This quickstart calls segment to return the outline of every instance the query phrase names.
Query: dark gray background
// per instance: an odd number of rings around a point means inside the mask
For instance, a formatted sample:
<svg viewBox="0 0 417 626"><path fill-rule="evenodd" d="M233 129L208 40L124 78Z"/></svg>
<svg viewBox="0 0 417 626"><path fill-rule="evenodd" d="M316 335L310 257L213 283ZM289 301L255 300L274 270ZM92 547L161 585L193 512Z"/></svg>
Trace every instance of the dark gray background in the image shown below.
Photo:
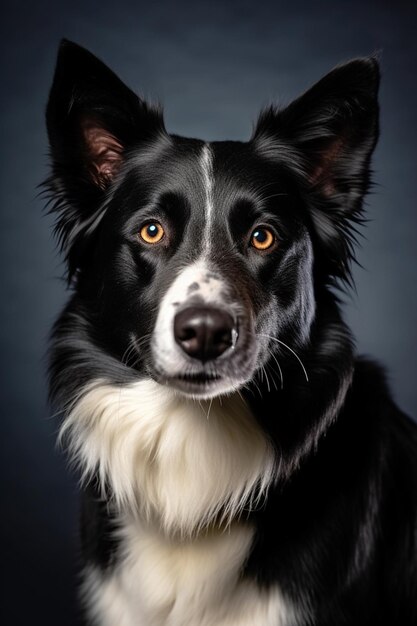
<svg viewBox="0 0 417 626"><path fill-rule="evenodd" d="M208 139L247 139L259 108L273 99L289 101L336 64L355 56L382 51L382 134L374 163L377 186L368 200L369 223L358 258L365 269L355 269L357 292L346 304L346 314L356 334L360 351L373 354L387 364L398 404L409 413L417 414L416 357L416 154L415 150L417 99L416 74L416 12L412 2L299 2L177 2L173 3L101 2L3 2L2 51L1 145L3 153L1 173L1 303L2 475L5 483L0 495L3 508L0 561L4 567L1 607L3 624L58 626L75 625L74 596L76 557L76 486L54 446L56 425L46 404L44 355L47 332L66 298L60 263L50 235L51 218L42 217L42 203L35 188L47 174L47 147L43 116L59 39L64 36L83 44L108 63L128 84L146 96L160 99L165 105L167 128L172 132Z"/></svg>

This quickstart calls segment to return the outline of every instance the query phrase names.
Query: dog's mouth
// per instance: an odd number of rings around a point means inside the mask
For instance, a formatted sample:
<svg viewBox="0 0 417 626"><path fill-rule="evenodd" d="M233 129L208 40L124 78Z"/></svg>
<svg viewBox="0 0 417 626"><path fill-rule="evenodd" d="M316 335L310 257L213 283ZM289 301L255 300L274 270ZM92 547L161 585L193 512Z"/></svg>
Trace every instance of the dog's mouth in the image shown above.
<svg viewBox="0 0 417 626"><path fill-rule="evenodd" d="M186 395L196 396L202 398L213 397L221 393L223 378L221 375L215 373L202 371L200 372L191 372L179 373L173 376L162 376L158 377L160 382L173 388Z"/></svg>
<svg viewBox="0 0 417 626"><path fill-rule="evenodd" d="M194 384L201 384L203 385L211 383L211 382L221 380L221 376L204 372L198 373L187 373L179 375L174 377L174 380L178 380L182 382Z"/></svg>
<svg viewBox="0 0 417 626"><path fill-rule="evenodd" d="M236 386L228 375L213 371L180 371L172 374L153 368L148 368L148 372L155 381L164 386L167 386L185 395L203 399L212 398L230 392L231 388Z"/></svg>

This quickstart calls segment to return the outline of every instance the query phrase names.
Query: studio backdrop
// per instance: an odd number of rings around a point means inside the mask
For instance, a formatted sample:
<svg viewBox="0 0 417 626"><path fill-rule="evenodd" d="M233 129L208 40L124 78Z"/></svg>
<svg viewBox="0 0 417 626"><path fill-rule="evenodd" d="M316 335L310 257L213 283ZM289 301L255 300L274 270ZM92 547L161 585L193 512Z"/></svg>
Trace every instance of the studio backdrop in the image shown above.
<svg viewBox="0 0 417 626"><path fill-rule="evenodd" d="M47 402L45 351L49 329L67 298L62 265L51 234L52 218L46 214L38 185L48 176L48 153L44 113L60 39L65 37L82 44L107 63L134 91L163 104L168 132L207 139L248 139L260 108L272 102L284 104L295 98L334 66L353 57L379 53L382 67L381 102L381 135L374 161L374 186L367 200L367 223L360 238L359 265L354 268L356 288L345 296L344 313L357 339L358 350L385 362L398 405L411 415L417 416L416 353L417 270L416 257L417 197L416 168L417 55L415 3L403 1L279 1L240 2L179 0L175 2L107 1L39 2L3 2L1 47L2 77L1 119L2 137L0 258L1 290L1 404L2 548L1 552L2 578L1 623L6 625L73 626L77 623L74 597L77 584L77 486L55 444L57 423Z"/></svg>

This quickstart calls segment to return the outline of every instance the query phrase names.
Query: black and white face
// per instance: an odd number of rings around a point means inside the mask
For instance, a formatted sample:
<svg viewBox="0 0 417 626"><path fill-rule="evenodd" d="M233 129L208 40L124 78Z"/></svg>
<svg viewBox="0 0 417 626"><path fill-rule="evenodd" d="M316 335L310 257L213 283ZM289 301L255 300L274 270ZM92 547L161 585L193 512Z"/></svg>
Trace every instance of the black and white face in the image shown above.
<svg viewBox="0 0 417 626"><path fill-rule="evenodd" d="M198 141L170 137L131 155L107 206L102 222L95 264L89 270L100 287L93 290L99 294L103 339L113 338L115 351L121 359L127 353L127 362L143 369L157 381L190 395L207 398L232 391L244 385L266 362L279 339L298 345L306 341L314 314L314 300L312 276L312 246L297 198L288 177L265 161L250 144L230 142L207 144Z"/></svg>
<svg viewBox="0 0 417 626"><path fill-rule="evenodd" d="M369 184L369 161L378 134L378 68L375 59L359 59L335 69L284 110L270 108L261 115L250 142L222 142L208 143L167 134L161 112L136 96L100 61L76 44L62 43L46 115L54 170L48 184L58 216L56 229L69 262L69 276L76 276L75 287L90 328L102 351L179 392L205 399L237 390L254 377L283 343L291 352L307 343L315 314L314 284L328 285L334 278L347 279L352 252L352 231L361 218L362 198Z"/></svg>

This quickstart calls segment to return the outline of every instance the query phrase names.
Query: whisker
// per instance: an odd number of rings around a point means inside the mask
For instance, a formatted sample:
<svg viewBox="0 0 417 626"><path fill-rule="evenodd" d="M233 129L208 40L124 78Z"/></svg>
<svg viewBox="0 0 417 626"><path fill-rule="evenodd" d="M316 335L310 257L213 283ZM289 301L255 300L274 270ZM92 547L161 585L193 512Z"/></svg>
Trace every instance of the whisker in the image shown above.
<svg viewBox="0 0 417 626"><path fill-rule="evenodd" d="M267 387L267 388L269 394L271 390L269 381L266 370L264 366L262 366L261 371L262 375L265 374L265 376Z"/></svg>
<svg viewBox="0 0 417 626"><path fill-rule="evenodd" d="M259 386L256 381L254 377L252 380L252 382L256 388L261 398L263 397Z"/></svg>
<svg viewBox="0 0 417 626"><path fill-rule="evenodd" d="M276 356L271 349L270 354L270 355L274 360L275 361L278 368L280 377L281 385L281 389L283 389L283 374L282 369ZM268 366L272 368L272 366L270 365Z"/></svg>
<svg viewBox="0 0 417 626"><path fill-rule="evenodd" d="M139 340L132 332L126 349L121 358L121 362L127 367L134 368L140 360L141 356L140 354L143 342L144 343L151 337L152 333L145 333ZM136 353L136 357L132 363L131 359Z"/></svg>
<svg viewBox="0 0 417 626"><path fill-rule="evenodd" d="M206 417L207 419L208 422L209 420L209 418L212 405L213 401L213 398L210 399L210 400L208 409Z"/></svg>
<svg viewBox="0 0 417 626"><path fill-rule="evenodd" d="M307 372L305 367L301 359L292 348L289 347L286 343L279 339L275 337L262 333L257 333L258 335L269 339L277 342L282 345L290 351L295 357L301 366L307 382L309 382L309 380Z"/></svg>
<svg viewBox="0 0 417 626"><path fill-rule="evenodd" d="M145 334L139 339L137 339L134 335L133 340L137 349L140 350L142 346L142 344L146 342L152 336L152 332L150 332Z"/></svg>
<svg viewBox="0 0 417 626"><path fill-rule="evenodd" d="M123 355L121 359L122 363L129 367L129 361L135 350L135 345L132 339L129 342L128 346Z"/></svg>
<svg viewBox="0 0 417 626"><path fill-rule="evenodd" d="M268 371L269 369L269 372L271 379L273 385L276 391L278 391L278 387L275 376L277 373L269 362L265 366L265 370Z"/></svg>

